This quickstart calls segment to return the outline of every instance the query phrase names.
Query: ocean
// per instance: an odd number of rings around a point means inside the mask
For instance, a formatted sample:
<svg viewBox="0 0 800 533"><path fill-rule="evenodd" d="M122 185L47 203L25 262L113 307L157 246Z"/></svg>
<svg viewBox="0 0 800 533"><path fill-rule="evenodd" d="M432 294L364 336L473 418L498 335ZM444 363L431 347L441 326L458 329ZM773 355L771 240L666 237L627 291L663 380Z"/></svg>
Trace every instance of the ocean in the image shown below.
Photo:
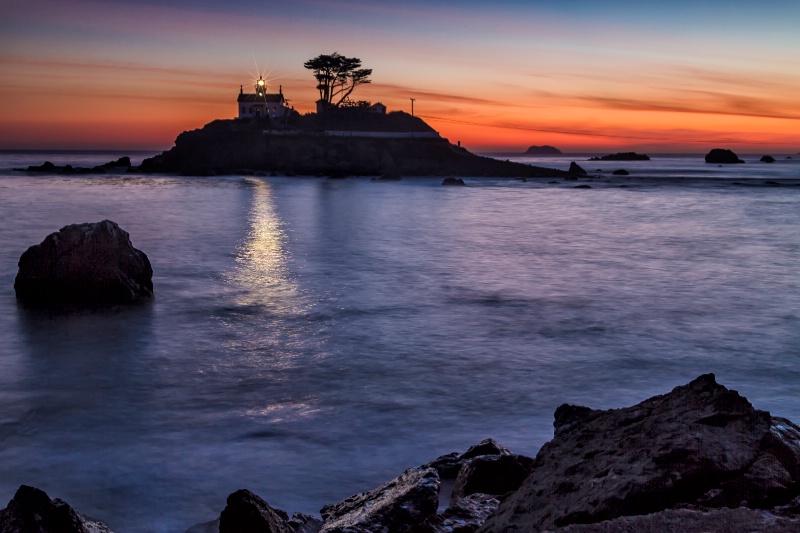
<svg viewBox="0 0 800 533"><path fill-rule="evenodd" d="M137 165L146 154L0 152L0 415L0 508L22 484L33 485L108 524L115 532L179 532L220 515L229 493L246 487L283 510L317 514L320 507L376 486L415 466L491 437L517 453L532 455L552 436L553 411L564 402L606 409L631 405L709 372L760 408L800 423L800 155L768 165L749 155L744 165L705 165L701 155L659 156L648 162L594 162L581 155L550 157L496 156L565 170L573 159L590 172L602 171L589 189L574 189L582 181L466 179L467 187L441 187L441 178L414 178L390 183L298 177L219 176L207 178L121 174L75 176L31 174L10 169L44 162L91 166L129 154ZM153 264L155 300L148 306L58 316L18 308L12 288L20 254L66 224L104 220L117 221ZM629 169L629 178L609 179L610 170Z"/></svg>

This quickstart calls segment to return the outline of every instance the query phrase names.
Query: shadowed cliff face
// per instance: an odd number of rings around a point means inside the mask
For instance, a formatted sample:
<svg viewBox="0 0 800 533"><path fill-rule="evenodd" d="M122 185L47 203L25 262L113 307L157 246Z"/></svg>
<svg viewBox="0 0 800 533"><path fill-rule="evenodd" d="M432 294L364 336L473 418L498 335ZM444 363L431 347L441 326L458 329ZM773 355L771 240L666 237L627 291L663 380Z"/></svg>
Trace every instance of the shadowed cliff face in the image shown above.
<svg viewBox="0 0 800 533"><path fill-rule="evenodd" d="M444 175L506 177L549 177L566 175L563 171L542 168L477 156L438 137L408 137L396 138L327 136L317 129L322 123L309 120L300 125L310 129L270 130L270 122L223 120L211 122L203 128L180 134L171 150L144 161L140 168L140 172L175 172L188 175L211 175L246 170L315 175L334 175L374 176L389 173L407 176L437 176ZM345 121L341 131L382 131L409 134L408 118L422 123L412 129L416 133L428 135L434 131L418 118L402 116L396 121L389 119L381 130L374 124L355 124L369 129L357 129ZM333 127L325 122L324 127Z"/></svg>

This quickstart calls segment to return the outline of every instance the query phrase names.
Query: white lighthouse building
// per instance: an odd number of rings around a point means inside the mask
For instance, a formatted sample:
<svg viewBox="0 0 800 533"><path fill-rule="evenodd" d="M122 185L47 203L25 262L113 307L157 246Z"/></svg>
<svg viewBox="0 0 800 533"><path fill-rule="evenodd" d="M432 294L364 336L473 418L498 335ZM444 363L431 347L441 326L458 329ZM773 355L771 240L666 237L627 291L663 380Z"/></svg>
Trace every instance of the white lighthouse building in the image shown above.
<svg viewBox="0 0 800 533"><path fill-rule="evenodd" d="M279 93L267 93L267 83L261 76L254 85L255 93L244 93L242 86L237 99L238 115L239 118L260 118L264 117L275 118L281 118L289 114L290 108L286 106L286 101L282 92L282 86L279 86Z"/></svg>

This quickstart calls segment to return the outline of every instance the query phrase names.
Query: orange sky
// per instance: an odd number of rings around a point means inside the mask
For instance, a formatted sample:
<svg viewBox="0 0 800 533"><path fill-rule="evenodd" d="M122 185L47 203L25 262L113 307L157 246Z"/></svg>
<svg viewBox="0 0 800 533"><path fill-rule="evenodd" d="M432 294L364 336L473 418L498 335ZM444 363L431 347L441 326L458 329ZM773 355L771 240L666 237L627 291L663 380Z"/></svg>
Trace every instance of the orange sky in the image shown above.
<svg viewBox="0 0 800 533"><path fill-rule="evenodd" d="M474 151L521 151L533 144L552 144L566 151L604 151L703 152L720 145L746 153L798 153L800 142L800 34L791 21L800 20L800 2L775 2L772 9L735 1L726 3L726 15L713 19L695 2L679 0L660 10L630 2L589 3L503 1L494 3L409 0L405 2L305 0L275 7L256 0L236 0L224 5L209 0L115 1L4 0L0 26L0 149L168 149L181 131L235 115L237 91L265 69L299 112L312 111L317 94L312 76L301 64L320 53L338 52L363 59L364 66L373 69L373 84L358 89L354 96L410 112L410 98L415 98L415 111L444 136Z"/></svg>

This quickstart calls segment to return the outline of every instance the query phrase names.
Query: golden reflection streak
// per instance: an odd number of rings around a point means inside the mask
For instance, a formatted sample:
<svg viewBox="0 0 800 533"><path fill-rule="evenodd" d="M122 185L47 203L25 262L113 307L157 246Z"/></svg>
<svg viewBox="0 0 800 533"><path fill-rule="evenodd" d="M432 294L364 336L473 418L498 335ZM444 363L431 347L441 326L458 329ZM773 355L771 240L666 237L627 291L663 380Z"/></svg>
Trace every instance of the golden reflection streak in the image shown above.
<svg viewBox="0 0 800 533"><path fill-rule="evenodd" d="M250 229L246 239L237 249L236 267L229 277L229 281L243 289L235 298L237 304L243 306L263 306L276 313L283 314L293 314L300 311L301 307L298 284L291 278L286 265L288 256L285 246L286 238L281 221L275 212L270 183L264 180L254 178L246 180L252 191L252 203L249 216Z"/></svg>

